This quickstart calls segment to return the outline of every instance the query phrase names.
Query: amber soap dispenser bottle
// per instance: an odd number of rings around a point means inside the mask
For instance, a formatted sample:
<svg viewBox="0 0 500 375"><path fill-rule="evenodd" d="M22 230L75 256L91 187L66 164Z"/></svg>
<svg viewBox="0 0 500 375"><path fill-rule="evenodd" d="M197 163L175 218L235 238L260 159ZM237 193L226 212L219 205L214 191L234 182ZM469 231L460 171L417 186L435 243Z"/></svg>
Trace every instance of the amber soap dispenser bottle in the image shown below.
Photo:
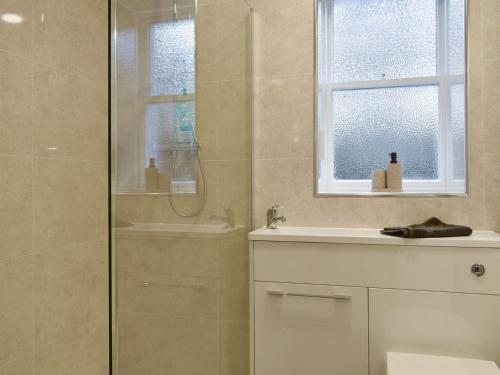
<svg viewBox="0 0 500 375"><path fill-rule="evenodd" d="M402 191L402 170L401 166L398 162L397 157L397 153L393 151L390 155L391 159L387 167L387 189L390 191L398 192Z"/></svg>

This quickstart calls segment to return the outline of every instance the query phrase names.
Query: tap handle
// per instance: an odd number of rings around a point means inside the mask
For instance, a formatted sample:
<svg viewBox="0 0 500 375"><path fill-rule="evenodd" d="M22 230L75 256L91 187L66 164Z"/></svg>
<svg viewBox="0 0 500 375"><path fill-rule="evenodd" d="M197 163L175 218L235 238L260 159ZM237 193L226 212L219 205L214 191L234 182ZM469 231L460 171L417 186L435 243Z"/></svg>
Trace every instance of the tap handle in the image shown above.
<svg viewBox="0 0 500 375"><path fill-rule="evenodd" d="M278 216L278 211L281 207L282 208L284 207L280 205L275 205L271 207L272 208L268 210L268 212L273 219L277 218Z"/></svg>

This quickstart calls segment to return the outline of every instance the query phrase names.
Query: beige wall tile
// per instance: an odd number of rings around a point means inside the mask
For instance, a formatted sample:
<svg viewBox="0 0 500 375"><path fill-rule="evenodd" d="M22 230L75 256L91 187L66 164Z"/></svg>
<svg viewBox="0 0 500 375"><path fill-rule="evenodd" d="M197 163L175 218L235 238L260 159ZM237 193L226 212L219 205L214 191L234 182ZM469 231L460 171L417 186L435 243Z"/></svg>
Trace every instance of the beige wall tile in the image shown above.
<svg viewBox="0 0 500 375"><path fill-rule="evenodd" d="M0 50L0 76L2 100L0 102L0 153L7 153L21 155L25 155L30 153L32 149L32 134L31 130L32 112L32 79L31 62L25 58L5 52ZM5 23L0 21L0 26Z"/></svg>
<svg viewBox="0 0 500 375"><path fill-rule="evenodd" d="M263 158L311 158L313 154L313 136L314 130L313 126L314 112L314 76L300 76L298 77L280 78L256 80L255 85L255 129L254 133L255 151L254 157L258 159Z"/></svg>
<svg viewBox="0 0 500 375"><path fill-rule="evenodd" d="M314 26L313 22L314 12L314 2L310 0L254 0L253 5L255 9L255 77L260 78L273 78L300 75L313 75L314 65Z"/></svg>
<svg viewBox="0 0 500 375"><path fill-rule="evenodd" d="M77 244L106 238L107 234L107 164L91 162L45 158L37 158L34 162L34 189L37 193L34 197L34 225L36 250L41 251L65 247Z"/></svg>
<svg viewBox="0 0 500 375"><path fill-rule="evenodd" d="M488 182L485 188L485 195L486 203L488 208L487 213L487 220L494 230L500 231L500 205L496 202L500 201L500 155L486 156L484 160L485 164L485 174Z"/></svg>
<svg viewBox="0 0 500 375"><path fill-rule="evenodd" d="M199 3L197 10L197 26L199 31L196 34L197 51L196 62L197 69L196 76L197 84L199 83L212 82L217 80L217 64L218 44L217 39L218 9L218 3Z"/></svg>
<svg viewBox="0 0 500 375"><path fill-rule="evenodd" d="M221 319L225 320L240 321L245 321L249 319L249 260L248 241L221 241L221 273L222 277L221 298Z"/></svg>
<svg viewBox="0 0 500 375"><path fill-rule="evenodd" d="M106 242L96 242L72 247L36 255L35 262L35 346L39 348L68 334L82 327L89 322L106 320L107 291Z"/></svg>
<svg viewBox="0 0 500 375"><path fill-rule="evenodd" d="M89 323L64 337L41 348L35 352L35 368L34 375L64 375L68 374L77 375L106 375L109 373L108 364L107 338L108 331L105 323Z"/></svg>
<svg viewBox="0 0 500 375"><path fill-rule="evenodd" d="M220 106L219 89L219 83L215 81L211 82L197 83L196 94L196 111L197 116L196 129L196 134L199 142L202 146L202 155L204 160L219 160L218 143L218 139L219 129L218 118Z"/></svg>
<svg viewBox="0 0 500 375"><path fill-rule="evenodd" d="M0 154L0 211L2 215L0 222L0 260L11 257L31 253L33 249L32 242L33 227L32 212L32 183L31 179L32 173L32 162L31 158L17 156L13 156Z"/></svg>
<svg viewBox="0 0 500 375"><path fill-rule="evenodd" d="M175 374L182 374L217 375L219 370L219 324L216 320L194 319L187 319L164 316L122 313L118 318L118 340L120 344L120 352L118 356L118 373L124 375L155 373L159 371Z"/></svg>
<svg viewBox="0 0 500 375"><path fill-rule="evenodd" d="M117 251L117 271L122 272L158 275L170 275L200 277L217 277L219 274L219 242L215 240L187 239L181 237L175 238L134 237L122 236L118 236L116 241Z"/></svg>
<svg viewBox="0 0 500 375"><path fill-rule="evenodd" d="M107 7L108 5L106 0L80 0L77 2L69 2L65 0L43 0L44 12L51 13L56 13L62 15L67 18L71 19L99 17L101 18L106 16L107 12Z"/></svg>
<svg viewBox="0 0 500 375"><path fill-rule="evenodd" d="M210 82L200 83L197 88L197 134L198 140L202 145L202 156L204 160L222 160L251 159L252 128L250 123L251 113L251 83L246 80L232 80L230 81Z"/></svg>
<svg viewBox="0 0 500 375"><path fill-rule="evenodd" d="M250 370L250 362L248 345L250 328L248 322L232 322L226 321L221 323L221 375L248 375Z"/></svg>
<svg viewBox="0 0 500 375"><path fill-rule="evenodd" d="M32 355L31 353L25 357L19 359L4 365L0 365L0 375L33 375L33 366Z"/></svg>
<svg viewBox="0 0 500 375"><path fill-rule="evenodd" d="M251 91L250 82L246 80L220 81L217 96L217 121L218 125L216 129L218 157L219 160L250 159L251 155L252 130L250 121L251 115Z"/></svg>
<svg viewBox="0 0 500 375"><path fill-rule="evenodd" d="M498 89L500 86L500 59L498 60L492 60L484 63L484 75L485 79L483 84L484 100L483 114L485 143L485 154L500 154L500 107L498 103L500 103L500 90Z"/></svg>
<svg viewBox="0 0 500 375"><path fill-rule="evenodd" d="M276 204L282 206L281 213L288 218L287 225L320 225L327 226L337 222L339 213L337 209L338 199L315 198L313 194L313 159L281 159L267 160L259 159L254 161L254 225L258 227L266 224L266 210Z"/></svg>
<svg viewBox="0 0 500 375"><path fill-rule="evenodd" d="M27 256L8 260L0 261L0 306L2 306L0 313L0 368L15 360L32 353L33 343L33 256Z"/></svg>
<svg viewBox="0 0 500 375"><path fill-rule="evenodd" d="M91 81L50 68L39 65L35 67L34 78L34 112L36 120L34 124L34 152L42 156L86 160L107 161L107 90L105 86Z"/></svg>
<svg viewBox="0 0 500 375"><path fill-rule="evenodd" d="M483 57L488 60L493 59L500 59L500 27L497 22L495 25L483 25L483 34L484 52Z"/></svg>
<svg viewBox="0 0 500 375"><path fill-rule="evenodd" d="M252 164L250 160L239 160L235 161L220 161L220 180L218 188L219 200L219 206L225 208L231 209L234 213L236 224L245 226L249 228L251 224L251 190L252 178L251 173Z"/></svg>
<svg viewBox="0 0 500 375"><path fill-rule="evenodd" d="M23 19L21 23L17 24L11 24L4 22L0 22L0 49L3 50L8 51L30 58L32 51L32 0L2 0L0 3L0 14L11 13L21 16Z"/></svg>
<svg viewBox="0 0 500 375"><path fill-rule="evenodd" d="M131 273L119 273L117 290L118 304L118 310L124 312L156 314L190 318L217 319L219 315L219 294L220 284L218 278L197 278L182 276L158 275Z"/></svg>
<svg viewBox="0 0 500 375"><path fill-rule="evenodd" d="M34 18L34 60L39 63L63 70L99 82L104 85L107 81L107 64L103 63L107 60L107 38L101 37L107 34L107 16L106 7L104 10L94 9L90 15L70 18L65 12L65 7L54 6L56 2L36 2Z"/></svg>
<svg viewBox="0 0 500 375"><path fill-rule="evenodd" d="M218 3L217 36L217 53L216 57L217 73L218 80L239 80L250 75L252 59L251 56L251 21L249 7L244 1L223 1Z"/></svg>

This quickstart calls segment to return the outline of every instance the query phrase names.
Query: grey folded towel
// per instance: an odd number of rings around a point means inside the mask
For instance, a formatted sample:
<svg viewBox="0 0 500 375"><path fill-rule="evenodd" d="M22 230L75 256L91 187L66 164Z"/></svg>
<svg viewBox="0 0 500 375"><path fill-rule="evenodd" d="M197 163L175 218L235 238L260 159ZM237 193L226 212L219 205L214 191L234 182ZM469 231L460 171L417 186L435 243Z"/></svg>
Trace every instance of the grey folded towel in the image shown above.
<svg viewBox="0 0 500 375"><path fill-rule="evenodd" d="M472 234L472 229L468 227L459 225L454 225L446 224L437 218L433 217L423 223L411 225L404 227L387 227L380 231L381 234L392 236L406 238L421 238L444 237L469 236Z"/></svg>

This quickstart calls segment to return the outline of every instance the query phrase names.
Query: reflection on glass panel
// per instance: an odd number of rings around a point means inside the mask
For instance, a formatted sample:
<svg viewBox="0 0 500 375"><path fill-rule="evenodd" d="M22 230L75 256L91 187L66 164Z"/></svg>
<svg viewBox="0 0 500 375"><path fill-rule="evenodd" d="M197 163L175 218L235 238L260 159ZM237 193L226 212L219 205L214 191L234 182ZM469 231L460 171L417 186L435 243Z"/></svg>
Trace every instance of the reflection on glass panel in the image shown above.
<svg viewBox="0 0 500 375"><path fill-rule="evenodd" d="M335 91L333 94L334 178L340 180L357 180L370 179L373 170L383 168L387 165L390 152L396 151L404 169L404 178L411 180L437 180L439 175L438 156L439 139L438 86L423 86L354 90Z"/></svg>
<svg viewBox="0 0 500 375"><path fill-rule="evenodd" d="M465 0L449 0L448 5L448 25L449 55L449 68L450 74L457 75L463 75L465 71L464 56L465 58Z"/></svg>
<svg viewBox="0 0 500 375"><path fill-rule="evenodd" d="M194 92L195 62L195 27L194 20L190 19L167 22L160 22L152 25L150 31L150 92L152 96L181 94Z"/></svg>
<svg viewBox="0 0 500 375"><path fill-rule="evenodd" d="M437 37L436 0L407 0L403 1L385 0L334 0L333 5L333 25L334 29L333 42L334 55L333 68L334 82L365 80L390 79L431 76L436 75L436 43Z"/></svg>
<svg viewBox="0 0 500 375"><path fill-rule="evenodd" d="M453 178L459 180L465 179L465 99L465 92L463 84L451 85L451 121L453 142L452 146L453 156Z"/></svg>
<svg viewBox="0 0 500 375"><path fill-rule="evenodd" d="M193 140L193 132L195 109L194 101L181 101L179 102L171 102L147 104L145 114L145 164L148 164L150 158L155 158L160 169L170 167L166 164L170 161L170 154L166 151L172 151L173 144L177 142L186 143L191 143ZM182 151L178 153L183 153L186 151Z"/></svg>

